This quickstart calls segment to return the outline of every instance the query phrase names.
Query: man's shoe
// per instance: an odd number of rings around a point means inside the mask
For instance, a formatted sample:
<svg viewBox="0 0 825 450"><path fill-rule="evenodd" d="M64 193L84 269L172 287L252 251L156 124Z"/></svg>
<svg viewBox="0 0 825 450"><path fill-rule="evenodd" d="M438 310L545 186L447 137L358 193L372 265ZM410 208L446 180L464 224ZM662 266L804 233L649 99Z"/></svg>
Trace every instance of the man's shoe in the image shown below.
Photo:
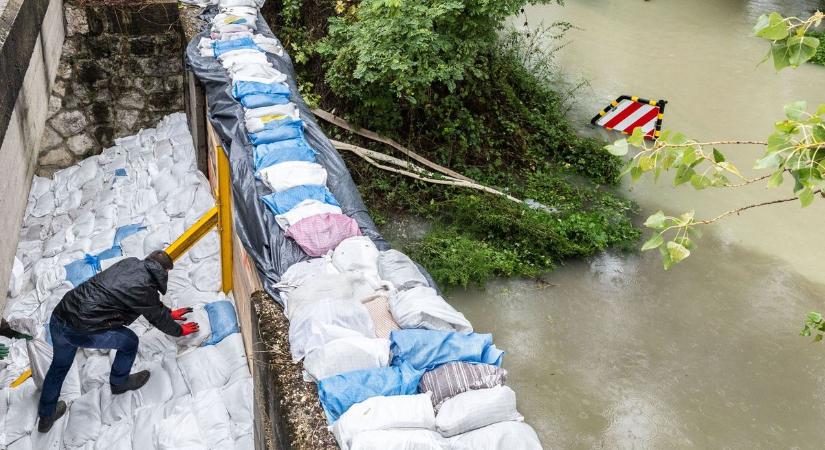
<svg viewBox="0 0 825 450"><path fill-rule="evenodd" d="M147 370L146 370L133 374L131 374L126 382L120 385L111 385L111 390L112 394L121 394L131 390L136 390L140 388L145 385L148 380L150 376L150 372Z"/></svg>
<svg viewBox="0 0 825 450"><path fill-rule="evenodd" d="M43 416L39 416L38 431L41 433L47 433L52 427L54 423L64 415L67 409L65 402L61 400L57 403L55 411L53 415L47 417Z"/></svg>

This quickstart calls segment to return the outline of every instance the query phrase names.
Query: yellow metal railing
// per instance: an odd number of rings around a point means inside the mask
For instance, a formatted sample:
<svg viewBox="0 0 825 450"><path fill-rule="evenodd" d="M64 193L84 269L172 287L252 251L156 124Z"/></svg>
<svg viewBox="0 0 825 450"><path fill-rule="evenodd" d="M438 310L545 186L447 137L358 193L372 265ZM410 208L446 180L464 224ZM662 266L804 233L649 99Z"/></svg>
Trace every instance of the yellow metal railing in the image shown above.
<svg viewBox="0 0 825 450"><path fill-rule="evenodd" d="M229 161L212 126L207 122L208 139L210 155L214 155L217 162L217 188L215 193L216 205L207 212L165 250L175 261L193 246L214 227L218 227L220 246L222 291L228 294L232 289L232 209Z"/></svg>

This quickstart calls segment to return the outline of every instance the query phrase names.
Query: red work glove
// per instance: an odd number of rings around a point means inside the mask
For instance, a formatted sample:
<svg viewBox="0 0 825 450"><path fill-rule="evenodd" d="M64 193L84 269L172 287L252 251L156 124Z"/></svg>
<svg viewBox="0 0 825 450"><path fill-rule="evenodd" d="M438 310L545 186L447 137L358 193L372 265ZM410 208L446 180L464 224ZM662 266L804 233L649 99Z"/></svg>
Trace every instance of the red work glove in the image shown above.
<svg viewBox="0 0 825 450"><path fill-rule="evenodd" d="M174 310L171 311L171 315L173 319L177 321L181 321L185 320L185 319L184 315L189 313L193 311L193 308L189 307L185 308L182 308Z"/></svg>
<svg viewBox="0 0 825 450"><path fill-rule="evenodd" d="M195 333L199 331L199 325L195 322L185 322L181 327L182 336L186 336L190 334Z"/></svg>

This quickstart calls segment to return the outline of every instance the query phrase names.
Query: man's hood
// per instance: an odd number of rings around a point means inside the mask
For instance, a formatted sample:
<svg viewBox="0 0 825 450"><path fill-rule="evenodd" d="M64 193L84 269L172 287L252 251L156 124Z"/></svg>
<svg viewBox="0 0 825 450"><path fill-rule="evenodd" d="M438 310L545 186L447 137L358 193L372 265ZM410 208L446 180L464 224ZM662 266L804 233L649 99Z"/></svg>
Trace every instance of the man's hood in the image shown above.
<svg viewBox="0 0 825 450"><path fill-rule="evenodd" d="M151 260L144 260L144 264L147 270L155 281L157 290L163 295L165 295L167 291L168 276L168 272L157 261Z"/></svg>

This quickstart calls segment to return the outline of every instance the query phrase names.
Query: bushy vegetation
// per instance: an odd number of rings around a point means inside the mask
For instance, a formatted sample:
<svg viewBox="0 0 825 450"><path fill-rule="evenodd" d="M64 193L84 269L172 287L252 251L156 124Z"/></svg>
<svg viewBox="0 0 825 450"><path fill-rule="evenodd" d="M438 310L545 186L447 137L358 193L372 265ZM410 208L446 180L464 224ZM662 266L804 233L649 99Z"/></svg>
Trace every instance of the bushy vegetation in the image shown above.
<svg viewBox="0 0 825 450"><path fill-rule="evenodd" d="M555 92L547 75L551 56L525 44L523 34L502 28L505 19L519 12L527 0L484 2L465 0L347 0L312 2L283 0L266 2L277 14L268 15L295 60L301 86L313 86L312 95L320 105L362 126L396 139L428 158L479 181L555 208L557 212L534 209L487 195L427 184L373 168L356 158L347 158L355 180L370 209L385 217L401 212L424 216L434 221L433 232L408 249L444 287L484 282L492 276L534 276L569 257L586 256L612 246L626 248L639 237L629 218L633 206L597 186L616 184L622 161L604 151L602 142L577 136L564 115L565 94ZM559 39L570 24L558 23L550 28L549 40ZM343 138L367 146L366 142L348 135ZM342 131L328 129L334 137Z"/></svg>

